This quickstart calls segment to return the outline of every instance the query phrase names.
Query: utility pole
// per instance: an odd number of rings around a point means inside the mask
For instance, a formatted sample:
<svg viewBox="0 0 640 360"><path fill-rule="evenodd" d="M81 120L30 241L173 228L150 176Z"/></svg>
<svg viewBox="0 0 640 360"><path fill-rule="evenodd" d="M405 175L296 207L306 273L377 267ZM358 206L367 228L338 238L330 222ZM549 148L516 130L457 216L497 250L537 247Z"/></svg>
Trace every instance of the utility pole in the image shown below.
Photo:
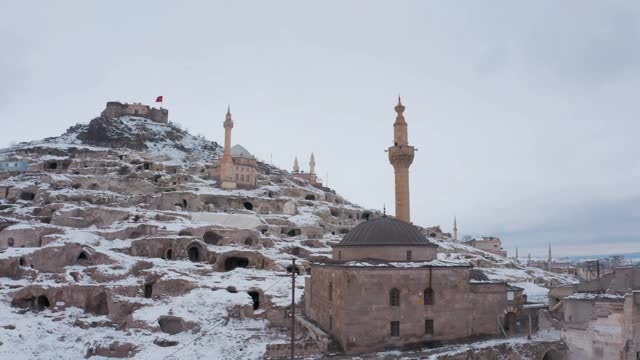
<svg viewBox="0 0 640 360"><path fill-rule="evenodd" d="M291 315L291 360L294 360L295 356L295 346L294 348L295 342L295 274L296 272L295 257L292 261L292 292Z"/></svg>

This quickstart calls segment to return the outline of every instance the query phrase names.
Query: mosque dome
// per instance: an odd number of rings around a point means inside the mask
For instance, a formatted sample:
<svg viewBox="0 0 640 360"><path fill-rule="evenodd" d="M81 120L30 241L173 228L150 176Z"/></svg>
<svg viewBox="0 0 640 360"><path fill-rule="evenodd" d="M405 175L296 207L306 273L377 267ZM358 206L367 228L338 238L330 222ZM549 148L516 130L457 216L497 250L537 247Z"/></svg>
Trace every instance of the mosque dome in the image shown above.
<svg viewBox="0 0 640 360"><path fill-rule="evenodd" d="M419 231L417 227L407 222L391 217L384 216L379 218L370 220L362 223L351 230L336 247L365 246L427 246L436 247L438 246L428 241L426 237Z"/></svg>
<svg viewBox="0 0 640 360"><path fill-rule="evenodd" d="M237 144L238 145L234 145L231 149L231 153L232 157L240 157L249 159L253 159L254 157L252 154L241 145Z"/></svg>

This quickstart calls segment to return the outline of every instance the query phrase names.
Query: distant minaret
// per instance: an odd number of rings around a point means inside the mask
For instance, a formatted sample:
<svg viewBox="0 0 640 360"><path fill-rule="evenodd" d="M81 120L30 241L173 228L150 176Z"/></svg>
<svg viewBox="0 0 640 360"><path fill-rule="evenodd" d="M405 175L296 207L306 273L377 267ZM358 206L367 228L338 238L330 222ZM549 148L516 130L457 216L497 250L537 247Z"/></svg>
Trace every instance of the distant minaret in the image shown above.
<svg viewBox="0 0 640 360"><path fill-rule="evenodd" d="M528 265L530 265L531 261L531 254L529 251L528 256L527 266Z"/></svg>
<svg viewBox="0 0 640 360"><path fill-rule="evenodd" d="M394 168L395 176L395 198L396 218L410 223L410 205L409 182L409 168L413 161L414 157L414 147L408 144L408 139L407 124L403 115L406 107L402 105L400 97L398 97L398 103L394 108L397 114L396 120L394 124L394 145L388 149L389 157L390 162Z"/></svg>
<svg viewBox="0 0 640 360"><path fill-rule="evenodd" d="M548 260L547 262L549 272L551 269L552 259L551 244L549 240L548 251Z"/></svg>
<svg viewBox="0 0 640 360"><path fill-rule="evenodd" d="M312 151L309 164L310 169L309 173L311 174L315 174L315 164L316 166L314 155Z"/></svg>
<svg viewBox="0 0 640 360"><path fill-rule="evenodd" d="M516 261L519 257L518 251L518 247L516 247L515 257Z"/></svg>
<svg viewBox="0 0 640 360"><path fill-rule="evenodd" d="M457 220L455 216L454 217L454 224L453 228L454 234L454 241L457 241L458 239L458 235Z"/></svg>
<svg viewBox="0 0 640 360"><path fill-rule="evenodd" d="M299 166L298 161L296 156L294 160L293 169L294 173L298 173L299 171Z"/></svg>
<svg viewBox="0 0 640 360"><path fill-rule="evenodd" d="M220 175L221 183L228 181L233 182L233 164L231 152L231 131L233 127L233 123L232 118L230 111L230 105L229 107L223 125L225 130L225 134L224 153L223 158L221 164L221 170Z"/></svg>

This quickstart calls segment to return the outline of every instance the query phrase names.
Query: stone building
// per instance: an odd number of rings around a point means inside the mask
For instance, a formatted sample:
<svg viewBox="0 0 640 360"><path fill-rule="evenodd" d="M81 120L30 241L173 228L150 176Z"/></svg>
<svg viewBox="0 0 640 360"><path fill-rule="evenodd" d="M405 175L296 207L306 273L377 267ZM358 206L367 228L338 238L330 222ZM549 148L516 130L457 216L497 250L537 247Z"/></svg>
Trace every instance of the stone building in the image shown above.
<svg viewBox="0 0 640 360"><path fill-rule="evenodd" d="M504 322L508 305L507 284L502 282L492 282L468 263L463 261L443 261L437 259L437 245L430 242L418 228L409 222L408 199L408 166L414 150L407 145L406 124L402 115L404 108L400 102L396 107L395 145L390 150L390 158L396 173L396 196L403 198L396 204L398 218L385 216L366 221L355 227L333 249L333 262L311 264L311 276L305 280L305 306L306 316L334 338L346 353L368 352L412 344L442 343L482 335L496 335L500 333L500 323Z"/></svg>
<svg viewBox="0 0 640 360"><path fill-rule="evenodd" d="M300 170L297 157L295 158L293 168L293 175L298 178L306 179L310 184L318 187L322 187L322 183L315 172L315 164L316 166L314 155L315 154L311 153L309 164L309 171L310 172L306 173Z"/></svg>
<svg viewBox="0 0 640 360"><path fill-rule="evenodd" d="M105 110L102 111L101 116L108 118L115 118L128 115L146 118L153 121L161 123L168 123L168 110L163 108L158 109L139 103L122 103L114 101L107 102Z"/></svg>
<svg viewBox="0 0 640 360"><path fill-rule="evenodd" d="M311 265L311 277L305 280L305 295L307 316L333 337L347 353L366 352L410 344L446 342L481 335L496 335L500 333L499 321L503 323L507 306L507 288L505 283L486 281L474 281L471 276L471 265L464 262L449 262L436 259L437 246L429 242L415 226L398 219L384 216L360 224L344 237L340 243L333 248L333 256L336 262Z"/></svg>
<svg viewBox="0 0 640 360"><path fill-rule="evenodd" d="M234 189L238 187L245 188L252 188L256 186L257 182L256 178L257 176L257 162L254 156L250 152L240 145L231 146L231 131L234 125L229 107L224 122L225 134L224 153L222 158L215 161L213 166L210 171L211 176L218 180L221 188L228 189Z"/></svg>
<svg viewBox="0 0 640 360"><path fill-rule="evenodd" d="M635 360L640 358L640 267L623 267L594 280L578 284L554 288L549 293L549 306L552 312L558 313L563 320L561 331L562 338L570 349L569 360L612 359Z"/></svg>
<svg viewBox="0 0 640 360"><path fill-rule="evenodd" d="M484 237L477 239L472 239L464 242L465 244L476 248L485 251L498 255L506 257L507 253L502 247L501 240L497 237Z"/></svg>

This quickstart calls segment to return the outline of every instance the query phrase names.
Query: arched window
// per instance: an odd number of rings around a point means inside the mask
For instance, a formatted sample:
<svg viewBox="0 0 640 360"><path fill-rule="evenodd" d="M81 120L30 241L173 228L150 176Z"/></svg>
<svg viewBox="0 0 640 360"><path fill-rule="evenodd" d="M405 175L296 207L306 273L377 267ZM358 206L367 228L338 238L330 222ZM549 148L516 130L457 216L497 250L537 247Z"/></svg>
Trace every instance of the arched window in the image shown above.
<svg viewBox="0 0 640 360"><path fill-rule="evenodd" d="M245 179L244 174L241 174L240 177L240 181L244 182Z"/></svg>
<svg viewBox="0 0 640 360"><path fill-rule="evenodd" d="M390 306L400 306L400 291L396 288L394 288L390 290Z"/></svg>
<svg viewBox="0 0 640 360"><path fill-rule="evenodd" d="M428 288L424 290L423 299L424 305L433 305L434 303L434 292L432 288Z"/></svg>

